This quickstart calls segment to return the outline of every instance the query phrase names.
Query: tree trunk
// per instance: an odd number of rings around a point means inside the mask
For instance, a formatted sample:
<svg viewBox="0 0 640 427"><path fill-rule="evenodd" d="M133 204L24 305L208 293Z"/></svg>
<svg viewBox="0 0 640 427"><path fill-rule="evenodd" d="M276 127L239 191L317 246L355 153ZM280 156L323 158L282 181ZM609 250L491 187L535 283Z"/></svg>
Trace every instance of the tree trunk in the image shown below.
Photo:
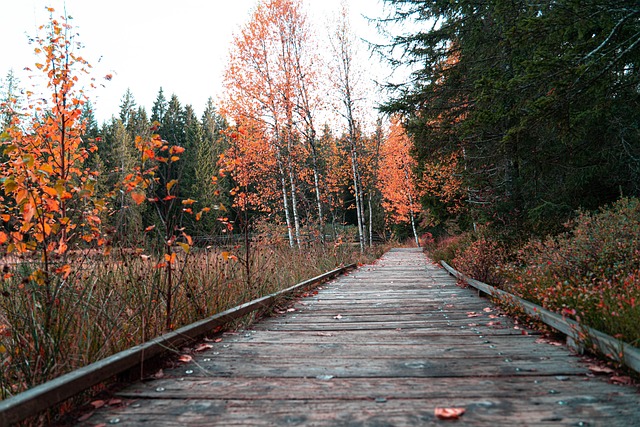
<svg viewBox="0 0 640 427"><path fill-rule="evenodd" d="M291 193L292 207L293 216L295 229L295 239L299 250L301 247L300 224L297 206L296 188L294 176L293 172L291 166L289 169L289 176Z"/></svg>
<svg viewBox="0 0 640 427"><path fill-rule="evenodd" d="M278 161L278 165L280 173L283 201L283 205L284 209L288 235L290 247L294 248L294 239L289 210L288 203L287 189L285 176L283 168L279 159Z"/></svg>
<svg viewBox="0 0 640 427"><path fill-rule="evenodd" d="M373 219L372 210L372 192L369 192L368 198L369 218L369 246L373 248L373 230L372 223Z"/></svg>
<svg viewBox="0 0 640 427"><path fill-rule="evenodd" d="M353 178L354 194L356 203L356 207L358 230L360 249L361 253L365 252L364 251L364 233L362 221L362 212L361 214L362 207L361 203L360 198L361 193L359 187L358 173L357 162L357 155L355 149L355 145L353 141L352 142L351 154Z"/></svg>

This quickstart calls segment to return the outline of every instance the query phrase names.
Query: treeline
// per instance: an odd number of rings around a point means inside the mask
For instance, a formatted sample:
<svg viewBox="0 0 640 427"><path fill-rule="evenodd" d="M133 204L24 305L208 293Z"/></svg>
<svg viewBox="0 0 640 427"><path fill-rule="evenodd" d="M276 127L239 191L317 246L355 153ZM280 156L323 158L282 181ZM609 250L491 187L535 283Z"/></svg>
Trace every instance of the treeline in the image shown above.
<svg viewBox="0 0 640 427"><path fill-rule="evenodd" d="M205 206L212 208L196 220L193 215L183 215L179 222L187 234L197 240L218 242L221 235L243 232L246 225L251 233L260 232L286 239L287 229L284 215L274 202L279 196L268 188L269 177L264 174L270 161L259 148L267 144L259 139L251 152L238 153L238 139L244 130L230 124L210 98L202 115L198 117L190 105L182 105L177 95L166 96L161 87L149 114L143 106L137 105L133 92L128 89L121 99L119 114L100 125L95 120L90 102L84 105L83 119L88 124L83 139L96 142L97 150L87 160L89 168L99 173L97 197L112 196L111 210L104 222L113 242L126 245L138 245L143 241L144 231L162 220L154 203L136 203L126 191L112 192L139 166L140 154L135 142L137 137L149 138L156 133L170 145L185 148L169 177L161 177L160 188L173 179L177 181L173 193L181 200L193 200L194 204L180 209L198 210ZM315 143L315 165L321 194L320 205L316 198L315 183L311 170L311 157L305 157L296 167L301 172L295 178L298 213L304 239L321 240L322 233L330 237L357 238L355 200L350 181L349 148L346 135L336 136L328 125L324 125ZM373 184L373 158L382 141L383 131L381 121L374 135L360 138L359 154L362 158L361 173L366 173L366 190L363 194L370 200L366 208L367 238L383 234L385 227L380 192ZM255 181L249 181L233 166L239 164L238 156L253 157L255 161L245 173L256 177ZM318 206L324 217L322 230L318 228ZM252 204L243 200L249 193L253 194Z"/></svg>
<svg viewBox="0 0 640 427"><path fill-rule="evenodd" d="M427 190L422 200L428 222L442 229L447 222L454 222L469 230L475 224L492 224L515 235L555 233L562 230L562 224L579 209L592 210L626 196L640 196L640 7L636 1L618 0L507 2L501 0L477 1L410 1L386 0L393 12L387 21L402 25L413 20L419 24L419 29L393 38L389 48L380 48L395 64L412 67L413 73L409 83L389 87L394 97L382 107L385 112L401 113L413 141L419 179Z"/></svg>

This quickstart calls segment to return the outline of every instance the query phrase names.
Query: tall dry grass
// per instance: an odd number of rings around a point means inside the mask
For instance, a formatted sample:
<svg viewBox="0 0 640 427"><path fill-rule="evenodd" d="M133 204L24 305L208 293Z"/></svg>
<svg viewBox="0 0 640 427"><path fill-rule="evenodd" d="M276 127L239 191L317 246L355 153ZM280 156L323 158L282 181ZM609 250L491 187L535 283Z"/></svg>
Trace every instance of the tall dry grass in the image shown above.
<svg viewBox="0 0 640 427"><path fill-rule="evenodd" d="M160 259L136 251L114 250L108 257L84 255L76 257L71 274L67 278L55 277L52 288L57 291L53 299L48 299L41 286L28 278L36 265L25 260L4 265L4 277L0 285L0 362L4 374L0 378L0 397L6 398L65 373L143 342L166 332L166 309L163 290L167 282L166 269L156 267ZM174 329L289 286L342 265L375 259L383 250L378 249L363 257L354 245L317 245L298 250L265 242L253 244L247 264L246 253L240 247L230 253L217 248L193 248L189 254L182 253L172 271L173 297L171 318Z"/></svg>

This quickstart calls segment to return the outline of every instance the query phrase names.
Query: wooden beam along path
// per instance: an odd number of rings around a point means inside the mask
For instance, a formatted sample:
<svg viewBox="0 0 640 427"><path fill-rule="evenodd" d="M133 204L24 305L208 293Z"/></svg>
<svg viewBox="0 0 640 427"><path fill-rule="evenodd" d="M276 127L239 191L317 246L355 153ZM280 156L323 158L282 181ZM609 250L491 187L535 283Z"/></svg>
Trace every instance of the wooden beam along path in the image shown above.
<svg viewBox="0 0 640 427"><path fill-rule="evenodd" d="M221 342L211 343L207 351L193 352L193 362L166 369L161 379L133 384L118 393L123 402L102 408L78 424L89 426L103 424L171 426L286 426L412 426L444 424L434 416L435 407L463 407L466 411L457 424L474 426L519 425L615 426L640 425L640 396L635 388L607 383L606 377L593 375L585 362L562 345L553 345L534 332L521 329L472 289L458 287L455 280L416 249L393 249L374 265L365 266L322 287L317 294L298 301L290 311L254 324L250 330L224 334Z"/></svg>

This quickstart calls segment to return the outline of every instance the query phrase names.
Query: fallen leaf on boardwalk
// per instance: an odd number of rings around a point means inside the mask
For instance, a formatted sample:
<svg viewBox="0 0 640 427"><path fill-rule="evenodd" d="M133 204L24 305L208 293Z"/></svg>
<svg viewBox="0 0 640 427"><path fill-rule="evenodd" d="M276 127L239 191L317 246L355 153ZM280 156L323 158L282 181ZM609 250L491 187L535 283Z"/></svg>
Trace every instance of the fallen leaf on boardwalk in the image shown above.
<svg viewBox="0 0 640 427"><path fill-rule="evenodd" d="M610 368L605 366L591 365L587 368L592 372L598 374L609 374L614 373L614 370Z"/></svg>
<svg viewBox="0 0 640 427"><path fill-rule="evenodd" d="M185 355L181 355L178 359L180 362L187 363L192 361L193 360L192 356L184 354Z"/></svg>
<svg viewBox="0 0 640 427"><path fill-rule="evenodd" d="M108 403L109 406L113 406L122 404L122 399L117 398L113 398L109 400Z"/></svg>
<svg viewBox="0 0 640 427"><path fill-rule="evenodd" d="M290 312L294 312L297 310L294 308L289 308L285 311Z"/></svg>
<svg viewBox="0 0 640 427"><path fill-rule="evenodd" d="M628 376L612 376L611 378L610 376L610 381L615 384L625 385L629 385L632 384L632 379Z"/></svg>
<svg viewBox="0 0 640 427"><path fill-rule="evenodd" d="M493 310L489 307L487 307L482 310L485 312L490 312Z"/></svg>
<svg viewBox="0 0 640 427"><path fill-rule="evenodd" d="M319 336L324 336L329 337L334 336L331 333L319 332L316 334Z"/></svg>
<svg viewBox="0 0 640 427"><path fill-rule="evenodd" d="M338 320L342 319L342 317L339 313L338 315L334 316L334 319L338 319Z"/></svg>
<svg viewBox="0 0 640 427"><path fill-rule="evenodd" d="M164 373L162 369L159 369L153 376L154 378L159 379L163 378L164 377Z"/></svg>
<svg viewBox="0 0 640 427"><path fill-rule="evenodd" d="M213 348L213 345L205 343L201 343L194 348L194 351L198 352L206 350Z"/></svg>
<svg viewBox="0 0 640 427"><path fill-rule="evenodd" d="M218 343L223 341L223 339L221 338L217 338L213 340L214 343Z"/></svg>
<svg viewBox="0 0 640 427"><path fill-rule="evenodd" d="M539 338L534 342L538 343L547 344L557 346L563 346L563 344L562 343L558 341L552 340L545 338Z"/></svg>
<svg viewBox="0 0 640 427"><path fill-rule="evenodd" d="M488 326L492 326L499 325L502 323L499 321L491 321L487 323Z"/></svg>
<svg viewBox="0 0 640 427"><path fill-rule="evenodd" d="M468 326L470 327L474 327L479 325L475 323L474 323L469 323Z"/></svg>
<svg viewBox="0 0 640 427"><path fill-rule="evenodd" d="M493 314L490 314L488 317L493 319L497 318L501 317Z"/></svg>
<svg viewBox="0 0 640 427"><path fill-rule="evenodd" d="M480 314L473 312L468 312L467 315L467 317L471 318L475 317L479 317L480 315Z"/></svg>
<svg viewBox="0 0 640 427"><path fill-rule="evenodd" d="M455 407L436 407L434 411L435 416L440 419L457 419L465 413L465 408Z"/></svg>
<svg viewBox="0 0 640 427"><path fill-rule="evenodd" d="M94 413L94 411L92 411L87 413L86 413L81 416L77 419L78 422L82 422L88 420Z"/></svg>
<svg viewBox="0 0 640 427"><path fill-rule="evenodd" d="M104 406L105 406L106 402L103 400L96 400L89 403L96 409L98 409Z"/></svg>

